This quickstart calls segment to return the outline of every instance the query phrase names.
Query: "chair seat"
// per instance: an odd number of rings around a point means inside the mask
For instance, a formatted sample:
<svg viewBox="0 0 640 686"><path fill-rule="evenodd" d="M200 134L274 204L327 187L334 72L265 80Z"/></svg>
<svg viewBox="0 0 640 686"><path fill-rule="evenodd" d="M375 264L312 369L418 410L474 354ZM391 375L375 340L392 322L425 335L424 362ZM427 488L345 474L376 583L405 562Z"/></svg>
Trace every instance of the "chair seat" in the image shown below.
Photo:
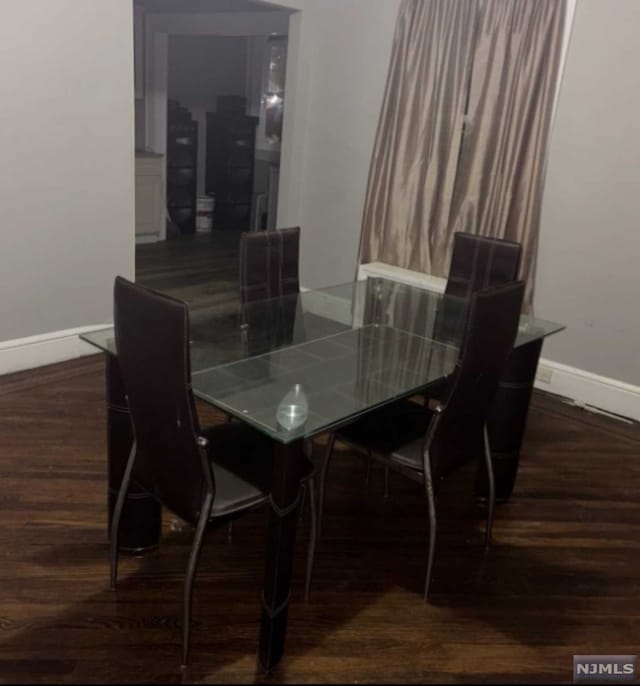
<svg viewBox="0 0 640 686"><path fill-rule="evenodd" d="M447 418L442 419L437 436L432 442L430 449L430 460L431 470L434 478L440 478L457 469L468 462L483 457L483 423L471 417L463 418L452 421ZM394 450L390 456L390 461L417 471L422 472L423 468L422 454L425 440L421 437L408 442Z"/></svg>
<svg viewBox="0 0 640 686"><path fill-rule="evenodd" d="M432 383L427 387L423 393L424 397L427 398L441 401L446 393L448 386L448 377L446 377L436 381Z"/></svg>
<svg viewBox="0 0 640 686"><path fill-rule="evenodd" d="M425 435L431 414L424 406L410 400L406 399L385 406L338 430L336 435L340 439L363 448L382 455L388 455L404 445Z"/></svg>
<svg viewBox="0 0 640 686"><path fill-rule="evenodd" d="M268 502L272 473L272 443L269 438L247 425L239 422L234 422L214 426L200 432L209 442L209 451L214 473L216 488L211 518L219 518ZM309 478L313 471L313 464L305 458L303 479Z"/></svg>
<svg viewBox="0 0 640 686"><path fill-rule="evenodd" d="M403 466L419 472L423 472L423 457L424 437L420 437L403 445L399 448L393 451L390 457L390 461L397 463Z"/></svg>

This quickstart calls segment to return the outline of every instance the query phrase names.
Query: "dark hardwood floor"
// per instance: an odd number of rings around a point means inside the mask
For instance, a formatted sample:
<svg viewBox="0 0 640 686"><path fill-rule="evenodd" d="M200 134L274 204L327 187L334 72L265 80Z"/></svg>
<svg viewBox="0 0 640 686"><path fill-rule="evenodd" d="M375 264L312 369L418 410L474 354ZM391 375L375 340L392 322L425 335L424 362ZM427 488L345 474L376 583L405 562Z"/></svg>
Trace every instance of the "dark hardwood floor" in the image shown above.
<svg viewBox="0 0 640 686"><path fill-rule="evenodd" d="M422 602L425 550L426 512L420 488L395 477L388 502L382 500L382 474L375 470L369 487L364 485L364 464L342 449L333 461L323 540L320 545L310 603L305 604L302 592L307 520L300 531L286 655L272 682L571 682L572 654L640 653L640 429L567 406L552 397L536 394L530 416L521 470L512 502L497 508L493 549L485 556L482 546L483 514L475 509L471 496L473 472L465 472L447 482L441 497L441 526L430 606ZM250 682L267 680L255 671L265 519L260 511L237 523L231 544L223 531L212 532L205 544L195 591L192 662L187 671L180 671L180 598L191 533L166 514L161 548L143 557L123 557L118 592L109 593L106 528L106 459L103 360L97 356L0 379L0 682ZM221 420L212 410L201 407L203 422Z"/></svg>
<svg viewBox="0 0 640 686"><path fill-rule="evenodd" d="M195 315L205 315L214 309L219 313L227 308L236 309L239 296L238 275L238 250L240 231L220 230L205 234L186 235L176 239L136 246L136 281L144 286L161 291L186 301Z"/></svg>

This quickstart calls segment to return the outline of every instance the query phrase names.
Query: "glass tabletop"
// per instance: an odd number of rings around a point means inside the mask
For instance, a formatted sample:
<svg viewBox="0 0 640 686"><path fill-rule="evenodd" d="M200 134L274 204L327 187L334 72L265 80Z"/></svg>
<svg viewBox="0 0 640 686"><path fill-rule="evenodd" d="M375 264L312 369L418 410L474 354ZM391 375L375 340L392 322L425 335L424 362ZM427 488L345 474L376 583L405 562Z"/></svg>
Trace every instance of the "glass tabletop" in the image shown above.
<svg viewBox="0 0 640 686"><path fill-rule="evenodd" d="M245 421L283 444L330 429L378 406L416 392L454 371L469 301L380 278L371 279L244 305L226 313L194 311L190 316L190 344L194 395ZM523 315L515 346L520 346L564 329L563 325ZM113 327L81 336L84 340L111 354L116 354Z"/></svg>

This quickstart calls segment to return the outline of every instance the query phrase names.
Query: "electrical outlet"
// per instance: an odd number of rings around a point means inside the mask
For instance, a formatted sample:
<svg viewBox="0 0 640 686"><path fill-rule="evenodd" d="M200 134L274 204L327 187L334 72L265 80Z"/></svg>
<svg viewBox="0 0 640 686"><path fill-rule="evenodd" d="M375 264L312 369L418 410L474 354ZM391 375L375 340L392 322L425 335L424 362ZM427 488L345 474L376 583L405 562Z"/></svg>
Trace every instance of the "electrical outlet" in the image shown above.
<svg viewBox="0 0 640 686"><path fill-rule="evenodd" d="M539 366L537 370L536 376L536 380L541 381L539 382L550 384L552 379L552 369L544 366Z"/></svg>

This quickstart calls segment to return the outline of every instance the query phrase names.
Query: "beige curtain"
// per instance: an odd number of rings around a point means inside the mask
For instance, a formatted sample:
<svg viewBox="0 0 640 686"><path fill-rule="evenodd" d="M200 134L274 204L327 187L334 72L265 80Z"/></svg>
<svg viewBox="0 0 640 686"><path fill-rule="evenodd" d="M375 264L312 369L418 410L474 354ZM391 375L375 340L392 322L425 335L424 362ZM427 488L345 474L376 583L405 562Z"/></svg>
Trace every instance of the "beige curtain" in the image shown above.
<svg viewBox="0 0 640 686"><path fill-rule="evenodd" d="M522 275L528 282L527 301L532 297L539 220L549 127L558 72L565 7L565 0L403 0L398 18L385 96L374 150L365 205L360 248L360 263L379 261L443 276L447 273L451 255L453 233L458 230L522 242L524 254Z"/></svg>
<svg viewBox="0 0 640 686"><path fill-rule="evenodd" d="M527 283L526 304L532 303L539 224L549 131L559 67L565 5L564 0L484 0L482 4L471 73L467 123L460 156L451 208L450 232L461 231L518 241L523 247L522 277ZM448 242L444 262L449 264L452 244Z"/></svg>
<svg viewBox="0 0 640 686"><path fill-rule="evenodd" d="M460 148L461 132L467 97L477 0L402 0L397 21L390 67L369 176L360 247L360 263L382 261L402 267L434 273L442 273L443 242L447 240L450 209Z"/></svg>

